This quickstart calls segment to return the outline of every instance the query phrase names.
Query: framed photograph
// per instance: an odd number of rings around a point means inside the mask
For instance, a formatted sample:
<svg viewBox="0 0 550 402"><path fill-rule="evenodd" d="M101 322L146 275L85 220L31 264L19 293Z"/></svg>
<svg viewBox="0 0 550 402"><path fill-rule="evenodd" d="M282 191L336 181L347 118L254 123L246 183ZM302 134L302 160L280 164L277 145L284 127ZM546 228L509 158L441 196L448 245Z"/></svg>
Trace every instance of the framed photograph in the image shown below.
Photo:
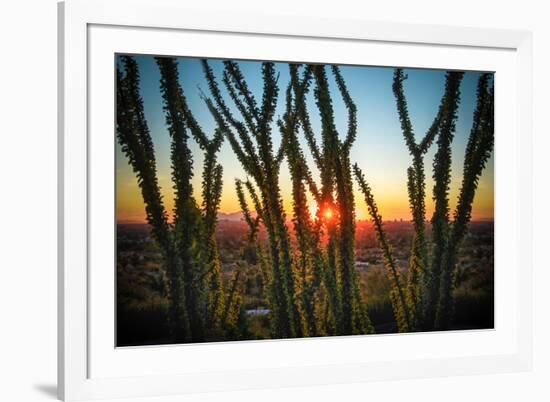
<svg viewBox="0 0 550 402"><path fill-rule="evenodd" d="M171 394L529 370L531 366L531 36L529 32L345 20L322 20L298 16L231 14L186 8L177 1L71 0L59 4L59 397L65 400L166 395Z"/></svg>

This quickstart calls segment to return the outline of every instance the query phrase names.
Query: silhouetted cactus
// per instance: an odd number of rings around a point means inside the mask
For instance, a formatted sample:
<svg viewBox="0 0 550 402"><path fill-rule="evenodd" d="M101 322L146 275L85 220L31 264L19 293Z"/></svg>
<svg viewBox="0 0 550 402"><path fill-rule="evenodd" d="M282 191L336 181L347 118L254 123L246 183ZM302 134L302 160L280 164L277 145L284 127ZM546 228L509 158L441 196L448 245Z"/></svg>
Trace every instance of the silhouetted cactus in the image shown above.
<svg viewBox="0 0 550 402"><path fill-rule="evenodd" d="M160 88L164 103L166 122L171 139L172 180L174 184L175 199L172 224L168 223L167 215L164 209L157 180L153 145L143 113L143 103L139 94L139 76L136 62L132 57L123 56L121 60L125 68L125 75L117 68L117 134L123 149L136 173L146 206L147 220L152 228L153 236L163 251L168 274L171 325L176 341L203 341L211 334L224 330L222 317L225 299L221 282L219 253L215 237L215 229L221 196L222 178L222 167L217 161L217 155L224 137L220 130L216 130L212 138L208 138L194 118L188 107L184 93L180 85L177 61L172 58L156 57L161 76ZM205 154L202 185L202 207L198 206L193 195L191 181L193 174L192 154L188 145L189 132Z"/></svg>
<svg viewBox="0 0 550 402"><path fill-rule="evenodd" d="M438 112L432 124L421 141L416 144L408 112L407 104L403 89L403 81L407 78L401 69L396 69L392 88L395 96L404 139L413 160L412 165L408 170L408 180L407 185L415 232L411 252L411 259L409 263L408 282L408 297L413 317L413 327L428 327L427 323L432 323L434 319L435 307L434 299L437 295L439 280L439 265L435 264L432 270L428 269L428 259L425 236L425 178L423 157L439 133L439 141L448 153L448 160L442 155L438 159L439 165L448 163L450 168L450 145L449 138L454 130L454 122L460 94L459 90L463 72L449 72L446 76L445 92L441 100ZM441 241L440 232L444 230L445 214L445 205L449 203L440 198L440 202L436 206L436 212L434 226L434 242L438 245ZM441 192L441 188L448 188L449 175L439 175L434 172L434 178L437 174L436 184L437 192ZM444 170L444 165L437 169ZM442 124L445 125L443 134ZM444 153L443 149L438 155Z"/></svg>
<svg viewBox="0 0 550 402"><path fill-rule="evenodd" d="M401 305L406 305L410 318L409 330L447 329L452 318L454 275L458 249L467 229L476 188L481 173L492 151L494 133L493 120L493 88L488 90L491 74L481 74L478 85L476 111L466 151L463 175L463 182L453 222L449 222L449 202L448 198L451 170L451 146L455 129L457 111L460 100L460 86L463 72L447 72L445 90L436 116L428 131L420 143L416 143L409 117L402 84L406 77L401 69L395 69L393 89L405 142L413 159L412 165L407 171L409 200L415 230L409 263L406 303L393 308L401 332L405 329L399 322L402 312ZM428 255L425 234L425 180L423 156L437 137L437 148L434 159L433 168L435 210L432 219L432 254ZM376 210L372 193L357 165L355 174L365 198L378 235L380 245L386 256L386 263L392 273L393 257Z"/></svg>
<svg viewBox="0 0 550 402"><path fill-rule="evenodd" d="M467 231L467 227L471 219L472 205L480 176L491 154L494 143L494 87L489 87L491 79L491 74L485 73L480 76L477 89L477 103L474 115L473 124L467 145L464 162L462 185L459 195L453 221L449 231L445 249L443 253L439 294L435 323L435 329L444 329L448 327L453 311L453 301L452 294L455 284L455 268L458 250Z"/></svg>
<svg viewBox="0 0 550 402"><path fill-rule="evenodd" d="M392 249L389 243L383 227L383 222L370 187L366 181L362 172L356 163L354 166L354 172L361 191L364 195L367 206L372 219L380 247L383 251L384 259L391 285L390 293L390 297L399 332L409 332L412 328L412 322L411 311L412 307L407 300L399 269L395 260Z"/></svg>
<svg viewBox="0 0 550 402"><path fill-rule="evenodd" d="M188 145L188 137L181 105L182 99L182 92L178 80L177 62L170 58L157 58L157 63L160 69L161 75L160 87L164 102L166 122L171 138L172 179L175 191L173 218L175 244L182 262L184 287L193 340L199 340L204 338L204 316L202 312L205 297L203 275L203 267L199 262L200 252L195 240L200 237L201 214L193 194L191 180L193 176L193 161L191 151Z"/></svg>
<svg viewBox="0 0 550 402"><path fill-rule="evenodd" d="M310 248L312 257L310 264L313 278L320 278L311 281L312 286L319 287L318 280L322 278L328 300L328 321L325 325L328 333L339 334L348 334L369 333L373 331L366 309L365 302L361 299L358 276L355 267L355 210L349 153L356 136L356 107L349 94L344 80L337 66L332 66L331 70L348 112L348 129L344 139L340 140L334 121L332 102L325 66L319 65L308 65L303 67L303 78L299 78L299 65L289 65L291 79L287 93L287 111L279 124L283 138L286 144L285 149L293 182L293 191L295 230L301 248ZM321 121L321 145L318 144L311 126L308 112L305 103L305 97L309 89L310 81L315 81L314 94ZM314 182L306 162L297 137L298 127L301 127L312 156L320 173L321 182L319 186ZM311 222L309 209L306 204L306 187L310 192L318 205L316 222ZM327 238L325 251L320 250L320 239L324 230ZM308 281L302 281L304 285L308 285ZM313 294L307 298L313 300Z"/></svg>
<svg viewBox="0 0 550 402"><path fill-rule="evenodd" d="M241 267L238 267L233 273L228 289L225 303L225 307L222 316L222 322L225 329L225 340L232 340L245 339L249 337L244 308L243 297L243 275Z"/></svg>
<svg viewBox="0 0 550 402"><path fill-rule="evenodd" d="M302 321L296 298L296 280L293 265L290 241L280 190L279 177L280 164L283 158L283 147L274 152L271 135L271 128L278 95L277 79L273 63L267 62L262 63L263 94L260 106L250 91L237 63L230 61L224 61L223 82L225 87L244 120L240 121L234 116L224 101L214 74L207 61L203 59L203 67L212 98L203 97L208 108L226 137L246 172L252 177L259 192L257 211L268 233L272 271L271 280L273 335L279 338L302 336ZM256 191L251 183L247 187L249 191Z"/></svg>
<svg viewBox="0 0 550 402"><path fill-rule="evenodd" d="M169 223L160 192L156 171L156 164L153 145L143 111L143 104L139 91L139 74L137 64L133 58L128 56L122 56L121 61L124 67L125 74L117 67L117 136L123 151L127 157L136 175L145 205L147 222L151 225L152 236L157 242L162 250L168 275L170 306L170 318L172 330L176 341L189 341L191 337L189 318L185 297L184 285L182 280L183 272L182 263L175 244L173 231Z"/></svg>
<svg viewBox="0 0 550 402"><path fill-rule="evenodd" d="M291 75L291 81L286 91L286 111L282 119L279 119L278 123L282 136L282 140L290 171L292 182L293 216L293 227L297 241L297 245L295 253L298 276L300 300L305 322L304 335L309 336L316 336L323 332L318 320L319 310L322 306L319 300L318 293L323 269L323 261L319 245L320 239L320 221L314 222L309 209L306 193L306 185L313 182L297 137L299 122L298 117L294 110L296 106L293 102L293 91L294 87L299 97L303 97L309 84L309 78L298 84L297 65L290 65Z"/></svg>

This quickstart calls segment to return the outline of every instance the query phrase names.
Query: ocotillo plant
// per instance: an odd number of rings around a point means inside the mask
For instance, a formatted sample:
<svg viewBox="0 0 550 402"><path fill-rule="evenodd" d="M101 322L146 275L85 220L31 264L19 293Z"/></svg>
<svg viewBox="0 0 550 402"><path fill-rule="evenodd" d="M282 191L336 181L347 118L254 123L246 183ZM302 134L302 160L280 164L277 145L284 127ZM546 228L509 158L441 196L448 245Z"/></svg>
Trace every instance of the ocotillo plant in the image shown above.
<svg viewBox="0 0 550 402"><path fill-rule="evenodd" d="M161 74L160 88L163 97L166 122L171 138L172 179L174 183L175 202L173 223L169 223L160 192L156 172L154 147L144 115L142 99L139 94L139 75L136 61L132 57L122 56L125 74L117 67L117 135L123 150L136 174L145 204L148 222L151 226L153 236L162 250L168 277L171 327L176 341L204 341L209 333L219 331L224 307L224 297L221 285L219 254L214 236L216 218L221 196L222 169L215 159L223 138L219 129L210 141L192 116L180 85L176 60L171 58L156 58ZM203 205L200 209L195 200L191 183L193 172L192 156L188 144L188 129L205 153L205 163L203 173Z"/></svg>
<svg viewBox="0 0 550 402"><path fill-rule="evenodd" d="M293 217L293 227L297 242L295 254L299 283L300 300L305 322L304 335L315 336L325 333L324 323L319 323L318 318L324 307L319 296L322 274L325 270L320 247L320 220L313 221L308 204L306 192L306 185L310 185L315 197L319 197L315 184L312 179L297 137L299 124L299 119L296 111L298 103L293 100L293 90L299 99L300 105L307 90L311 76L311 69L306 70L306 76L302 82L298 82L298 65L290 65L291 80L286 91L286 110L284 116L278 122L292 181Z"/></svg>
<svg viewBox="0 0 550 402"><path fill-rule="evenodd" d="M393 291L401 295L398 305L392 301L399 330L427 330L448 328L452 315L454 276L457 254L471 217L472 204L480 175L491 153L493 144L493 88L489 89L490 74L482 74L479 80L477 94L477 104L472 128L466 150L463 174L463 182L453 222L449 221L449 202L448 198L451 163L451 145L454 134L457 110L460 99L461 72L447 72L445 90L438 112L430 128L420 143L416 143L408 112L402 84L405 77L401 69L395 69L393 89L404 137L414 162L407 172L409 198L415 231L408 268L408 284L406 291L398 276L394 257L383 228L382 219L377 210L373 195L359 166L355 164L355 174L373 220L380 245L383 250L393 286ZM432 219L432 253L428 255L425 233L425 181L423 156L437 136L437 148L434 159L433 168L435 210ZM407 328L401 323L405 311L410 318Z"/></svg>
<svg viewBox="0 0 550 402"><path fill-rule="evenodd" d="M271 261L271 315L273 336L279 338L302 336L302 318L296 298L296 283L290 239L281 197L279 178L280 165L283 158L283 147L274 151L271 135L271 130L278 94L277 79L273 63L267 62L262 63L263 95L260 106L248 86L237 63L230 61L224 61L223 82L226 89L244 121L235 117L225 102L213 72L207 61L203 59L203 66L212 99L202 94L208 108L229 142L234 152L248 175L252 178L259 193L257 197L258 205L257 211L267 231L269 240L269 254ZM255 191L250 182L248 190Z"/></svg>
<svg viewBox="0 0 550 402"><path fill-rule="evenodd" d="M145 205L147 221L151 227L152 235L159 245L162 251L168 276L170 307L170 323L176 341L191 341L191 333L182 280L182 263L177 251L171 226L168 222L167 214L163 203L157 178L154 148L144 114L142 101L139 91L139 74L137 64L132 57L122 57L125 74L117 66L117 136L123 151L127 157L136 175Z"/></svg>
<svg viewBox="0 0 550 402"><path fill-rule="evenodd" d="M328 83L324 67L317 65L314 71L316 85L315 92L316 102L321 116L322 128L322 140L323 170L320 169L323 185L321 191L323 202L331 203L332 199L330 193L333 185L336 196L335 203L335 211L338 217L337 246L337 257L339 274L341 279L342 318L343 334L367 333L372 332L371 324L360 296L358 279L355 267L355 209L349 152L355 140L357 131L356 108L348 92L344 81L337 66L332 66L332 71L348 112L348 130L344 139L340 141L334 120L334 116ZM314 142L309 141L310 148Z"/></svg>
<svg viewBox="0 0 550 402"><path fill-rule="evenodd" d="M435 308L433 301L437 294L437 289L439 281L438 266L428 271L428 259L425 235L425 189L424 156L440 132L439 140L449 137L454 129L454 122L460 94L459 89L463 73L457 72L451 72L446 75L445 91L440 103L439 109L430 127L423 138L418 144L415 140L411 121L409 117L407 104L403 89L403 81L407 78L401 69L396 69L392 88L395 97L404 139L412 159L412 165L407 172L407 184L409 199L415 234L413 240L409 265L407 297L412 319L412 329L426 327L425 323L433 323ZM438 179L438 184L449 178L443 176ZM445 122L445 131L441 131L443 122ZM440 185L448 187L448 183Z"/></svg>
<svg viewBox="0 0 550 402"><path fill-rule="evenodd" d="M208 293L207 319L210 325L219 325L224 302L221 283L219 254L215 236L215 232L218 210L221 200L222 178L222 167L217 161L217 155L224 137L220 130L216 130L213 139L209 139L200 126L189 109L185 95L179 81L178 64L174 58L166 57L156 57L161 74L161 90L164 98L167 124L171 131L173 138L177 138L177 130L183 131L185 137L186 126L205 154L202 182L202 238L201 261L206 264L206 268L190 281L195 287L207 285ZM172 158L180 158L184 155L191 155L185 139L179 149L173 148L173 152L178 154ZM192 174L192 165L183 165L179 174ZM179 199L177 177L174 177L176 193ZM189 178L187 181L188 191L191 190ZM187 194L188 200L192 200L192 194ZM198 292L204 292L203 288Z"/></svg>
<svg viewBox="0 0 550 402"><path fill-rule="evenodd" d="M203 283L200 279L203 274L201 271L203 267L197 264L200 253L194 242L200 235L200 211L194 198L191 181L193 174L193 164L192 155L188 145L188 135L178 102L181 98L181 90L178 83L178 76L177 67L173 59L157 59L161 74L161 92L163 97L166 122L171 138L172 179L174 184L175 202L173 222L176 246L183 266L183 281L186 299L186 303L190 321L193 339L204 339L204 317L201 313L204 295L204 288Z"/></svg>
<svg viewBox="0 0 550 402"><path fill-rule="evenodd" d="M460 245L466 233L471 217L472 205L480 176L492 152L494 141L494 86L489 87L491 79L491 74L481 74L477 89L477 103L474 115L473 124L467 145L464 162L462 186L460 192L456 209L454 213L454 218L446 239L442 260L440 286L435 323L435 329L444 329L448 327L453 311L453 303L452 292L455 286L455 266Z"/></svg>
<svg viewBox="0 0 550 402"><path fill-rule="evenodd" d="M344 80L337 66L331 68L338 88L348 112L348 131L342 141L335 126L331 95L324 65L305 65L302 79L299 78L299 65L289 65L291 79L287 93L287 108L283 119L279 122L293 182L293 192L295 229L302 255L309 249L313 275L310 283L304 282L303 287L309 285L315 288L321 276L327 293L330 318L327 327L329 333L338 334L346 334L369 333L373 330L366 311L366 307L360 296L359 283L355 267L355 226L354 203L349 152L356 135L356 107L349 94ZM322 126L320 147L312 130L305 100L312 79L315 83L314 94ZM321 183L319 187L313 181L297 137L299 127L301 127L312 156L320 173ZM318 206L316 223L311 222L305 194L306 184ZM322 230L326 231L327 238L325 254L321 254L319 242Z"/></svg>
<svg viewBox="0 0 550 402"><path fill-rule="evenodd" d="M243 274L241 268L239 267L234 271L227 294L227 298L221 319L224 327L226 336L225 340L236 339L242 339L247 337L246 325L242 326L243 312L242 306L243 304Z"/></svg>
<svg viewBox="0 0 550 402"><path fill-rule="evenodd" d="M354 164L354 172L360 188L365 197L365 201L372 219L380 247L383 251L384 259L391 285L390 294L390 298L399 333L400 332L406 332L411 330L412 326L412 320L411 307L407 302L406 293L402 282L401 275L383 227L382 218L378 211L378 208L373 196L370 188L357 164Z"/></svg>

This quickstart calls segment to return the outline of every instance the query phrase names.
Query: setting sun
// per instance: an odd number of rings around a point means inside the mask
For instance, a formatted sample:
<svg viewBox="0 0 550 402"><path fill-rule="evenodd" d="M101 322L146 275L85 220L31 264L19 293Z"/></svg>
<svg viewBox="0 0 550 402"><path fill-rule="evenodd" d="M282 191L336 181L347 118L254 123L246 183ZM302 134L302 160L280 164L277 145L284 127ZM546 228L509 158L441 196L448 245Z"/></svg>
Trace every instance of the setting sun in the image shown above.
<svg viewBox="0 0 550 402"><path fill-rule="evenodd" d="M331 220L333 216L333 212L331 208L326 208L323 214L326 220Z"/></svg>

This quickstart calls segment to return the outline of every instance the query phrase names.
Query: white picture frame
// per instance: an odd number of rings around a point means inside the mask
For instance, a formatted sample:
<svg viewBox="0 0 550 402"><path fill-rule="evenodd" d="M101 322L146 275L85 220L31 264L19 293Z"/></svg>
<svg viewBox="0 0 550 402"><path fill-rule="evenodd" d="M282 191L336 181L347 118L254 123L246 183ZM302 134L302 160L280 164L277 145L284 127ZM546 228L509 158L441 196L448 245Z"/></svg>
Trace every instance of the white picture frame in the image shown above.
<svg viewBox="0 0 550 402"><path fill-rule="evenodd" d="M293 15L263 15L216 13L186 7L178 0L69 0L59 4L59 234L58 393L62 400L156 396L185 393L353 382L361 381L530 370L532 358L531 309L532 252L531 91L532 36L529 32L488 29L373 22L358 20L326 20ZM496 222L497 251L495 269L504 273L496 278L495 330L441 333L328 338L257 342L241 342L120 349L115 348L112 339L113 320L112 271L92 269L97 260L110 257L97 249L110 221L108 198L96 191L97 176L112 174L108 144L113 142L112 91L113 70L104 69L109 57L117 52L267 59L362 63L370 61L380 65L445 68L493 69L497 72L496 107L496 156ZM359 59L353 49L369 49L370 59ZM506 189L499 185L499 174L512 178ZM193 37L195 45L182 48L183 39ZM228 42L239 43L238 51L227 46ZM505 213L510 219L498 221Z"/></svg>

